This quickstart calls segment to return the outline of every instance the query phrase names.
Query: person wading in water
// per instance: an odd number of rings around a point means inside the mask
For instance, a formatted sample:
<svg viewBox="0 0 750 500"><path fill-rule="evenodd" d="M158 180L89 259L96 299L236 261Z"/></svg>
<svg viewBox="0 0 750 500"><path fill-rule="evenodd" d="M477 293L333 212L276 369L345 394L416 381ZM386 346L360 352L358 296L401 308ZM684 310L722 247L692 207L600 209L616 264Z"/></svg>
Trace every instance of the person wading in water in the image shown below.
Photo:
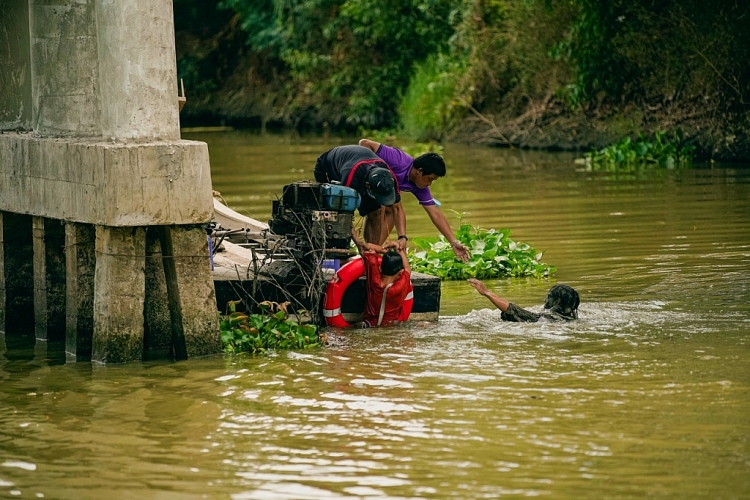
<svg viewBox="0 0 750 500"><path fill-rule="evenodd" d="M577 319L580 301L579 296L575 289L567 285L561 284L554 285L549 291L544 304L544 310L540 313L535 313L522 308L513 303L494 294L479 280L475 278L471 278L466 281L482 295L486 297L498 308L502 311L501 316L502 320L514 322L535 322L544 320L555 321L564 321Z"/></svg>
<svg viewBox="0 0 750 500"><path fill-rule="evenodd" d="M363 313L362 322L354 326L364 328L387 325L396 321L400 315L403 304L409 289L411 271L405 250L397 248L394 242L384 248L371 243L368 248L361 247L360 251L364 261L366 281L366 301ZM382 262L379 262L378 254L382 254Z"/></svg>

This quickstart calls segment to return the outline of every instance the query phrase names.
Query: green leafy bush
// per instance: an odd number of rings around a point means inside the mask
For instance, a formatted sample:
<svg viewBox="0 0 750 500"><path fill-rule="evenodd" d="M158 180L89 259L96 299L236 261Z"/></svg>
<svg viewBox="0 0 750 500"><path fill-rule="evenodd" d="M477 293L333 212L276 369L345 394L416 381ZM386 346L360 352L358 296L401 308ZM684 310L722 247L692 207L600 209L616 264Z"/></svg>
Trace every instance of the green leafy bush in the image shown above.
<svg viewBox="0 0 750 500"><path fill-rule="evenodd" d="M296 1L273 0L221 0L220 5L238 14L241 28L247 33L247 45L252 52L266 54L274 67L278 64L280 75L286 76L286 86L274 91L287 93L286 99L280 99L296 118L325 121L335 126L378 126L394 124L398 120L397 109L401 97L411 78L412 66L445 47L453 32L451 22L458 14L459 0L303 0Z"/></svg>
<svg viewBox="0 0 750 500"><path fill-rule="evenodd" d="M597 151L586 154L583 159L578 159L576 163L594 166L613 167L626 165L653 164L669 169L681 166L692 166L694 146L683 144L683 133L678 129L674 134L669 135L665 132L657 131L652 141L640 135L638 139L634 141L629 137L625 137L617 143Z"/></svg>
<svg viewBox="0 0 750 500"><path fill-rule="evenodd" d="M308 349L318 347L326 343L325 335L320 333L315 325L300 323L288 317L285 306L289 303L279 304L267 302L259 304L262 310L261 314L247 314L235 311L235 303L230 302L230 314L220 318L221 339L226 353L234 353L246 352L254 354L261 354L270 349Z"/></svg>
<svg viewBox="0 0 750 500"><path fill-rule="evenodd" d="M432 238L414 238L413 242L420 249L409 254L409 260L412 270L440 277L441 279L458 280L474 277L482 279L509 277L543 277L555 274L556 268L540 262L544 252L538 252L526 243L516 242L510 238L510 229L484 229L462 223L455 237L470 249L470 260L466 263L460 262L455 256L450 245L443 236Z"/></svg>
<svg viewBox="0 0 750 500"><path fill-rule="evenodd" d="M432 139L437 140L441 138L445 131L450 130L458 121L463 114L465 107L461 100L459 81L462 77L465 70L460 63L440 54L436 57L429 57L423 62L415 64L415 70L405 94L400 104L399 109L403 129L406 134L418 140Z"/></svg>
<svg viewBox="0 0 750 500"><path fill-rule="evenodd" d="M538 126L545 116L561 112L552 96L581 113L593 112L605 122L632 104L644 110L645 124L673 123L722 130L726 124L734 136L737 123L746 128L750 90L750 29L750 1L662 0L270 0L174 0L178 66L190 99L183 117L250 118L301 129L309 126L351 130L357 127L399 127L418 138L442 138L453 132L470 135L476 118L483 118L525 131ZM478 126L477 140L484 139ZM472 120L462 121L468 111Z"/></svg>

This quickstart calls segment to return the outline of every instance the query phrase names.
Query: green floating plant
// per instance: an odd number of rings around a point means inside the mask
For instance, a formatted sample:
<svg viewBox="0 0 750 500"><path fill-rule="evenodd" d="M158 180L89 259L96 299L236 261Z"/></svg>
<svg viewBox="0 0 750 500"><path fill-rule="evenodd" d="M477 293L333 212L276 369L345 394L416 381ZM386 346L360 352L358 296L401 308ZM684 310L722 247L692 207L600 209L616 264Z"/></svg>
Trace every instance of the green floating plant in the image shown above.
<svg viewBox="0 0 750 500"><path fill-rule="evenodd" d="M442 236L430 238L414 238L413 242L419 249L409 253L409 261L413 271L433 275L445 280L460 280L474 277L482 279L509 277L535 277L540 278L556 273L556 268L541 262L543 252L539 252L526 243L517 242L511 239L509 229L485 229L462 223L456 235L458 240L469 248L470 258L468 262L464 263L458 260L452 250L450 243Z"/></svg>
<svg viewBox="0 0 750 500"><path fill-rule="evenodd" d="M326 343L325 334L321 334L315 325L300 323L288 317L286 307L289 303L278 304L271 302L264 302L259 305L262 311L258 314L248 314L234 310L237 302L229 302L230 313L220 318L220 326L221 338L225 352L234 354L244 352L255 354L261 354L271 349L309 349L321 346Z"/></svg>
<svg viewBox="0 0 750 500"><path fill-rule="evenodd" d="M614 144L600 150L585 154L583 158L577 159L576 163L587 165L593 169L610 169L623 166L644 165L657 165L662 168L671 169L692 166L694 146L683 144L683 132L678 129L675 133L671 134L661 131L656 132L653 139L647 139L641 134L637 140L626 137Z"/></svg>

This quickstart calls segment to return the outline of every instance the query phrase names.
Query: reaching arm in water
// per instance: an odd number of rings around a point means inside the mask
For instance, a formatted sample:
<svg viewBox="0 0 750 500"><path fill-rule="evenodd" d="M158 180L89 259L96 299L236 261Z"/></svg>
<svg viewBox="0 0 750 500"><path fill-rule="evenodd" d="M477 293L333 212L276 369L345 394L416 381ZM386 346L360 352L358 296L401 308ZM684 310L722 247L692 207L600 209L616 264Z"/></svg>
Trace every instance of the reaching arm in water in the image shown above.
<svg viewBox="0 0 750 500"><path fill-rule="evenodd" d="M482 295L486 297L498 308L502 311L501 317L504 321L521 322L535 322L541 319L553 321L577 319L580 300L578 293L568 285L558 284L551 288L545 301L543 313L537 313L524 309L511 302L499 297L488 290L486 286L478 279L471 278L466 281Z"/></svg>
<svg viewBox="0 0 750 500"><path fill-rule="evenodd" d="M503 312L507 311L510 305L509 301L501 298L489 291L487 287L479 280L475 278L471 278L467 280L470 285L474 288L482 295L486 297L499 309Z"/></svg>
<svg viewBox="0 0 750 500"><path fill-rule="evenodd" d="M543 315L532 312L522 308L511 302L496 295L489 291L485 285L479 280L475 278L471 278L466 281L482 295L488 298L496 307L502 311L501 317L504 321L517 322L537 322Z"/></svg>

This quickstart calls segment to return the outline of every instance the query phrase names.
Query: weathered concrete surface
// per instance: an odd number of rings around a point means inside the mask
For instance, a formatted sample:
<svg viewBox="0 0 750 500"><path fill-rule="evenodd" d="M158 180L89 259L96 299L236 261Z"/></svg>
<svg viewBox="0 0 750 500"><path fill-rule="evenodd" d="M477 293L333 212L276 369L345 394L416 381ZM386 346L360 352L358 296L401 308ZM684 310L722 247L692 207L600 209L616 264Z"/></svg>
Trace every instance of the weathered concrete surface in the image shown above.
<svg viewBox="0 0 750 500"><path fill-rule="evenodd" d="M117 144L98 141L40 138L24 133L0 133L0 210L70 221L117 227L171 224L209 223L213 214L213 206L208 149L205 143L193 141L167 141L144 144Z"/></svg>
<svg viewBox="0 0 750 500"><path fill-rule="evenodd" d="M27 0L0 1L0 90L0 129L5 130L22 129L31 130L32 105L29 24L29 8Z"/></svg>
<svg viewBox="0 0 750 500"><path fill-rule="evenodd" d="M160 237L163 228L159 226L153 226L146 229L145 298L145 307L144 340L146 350L153 350L170 349L172 345L172 330L166 281Z"/></svg>
<svg viewBox="0 0 750 500"><path fill-rule="evenodd" d="M162 228L161 242L172 326L172 340L175 359L183 359L218 353L222 351L215 295L211 274L206 231L201 227L170 226Z"/></svg>
<svg viewBox="0 0 750 500"><path fill-rule="evenodd" d="M85 136L140 140L179 139L176 61L172 2L167 0L142 2L135 0L82 0L70 1L17 0L0 3L0 39L11 43L0 44L0 62L8 61L16 76L8 79L11 99L1 107L11 115L0 117L0 123L29 123L29 113L34 131L40 136ZM18 120L19 98L24 99L22 119Z"/></svg>
<svg viewBox="0 0 750 500"><path fill-rule="evenodd" d="M5 315L5 333L20 333L27 334L34 331L34 326L33 279L32 225L30 216L7 213L3 213L3 235L4 257L5 299L4 305Z"/></svg>
<svg viewBox="0 0 750 500"><path fill-rule="evenodd" d="M67 361L88 361L91 357L93 330L93 313L95 266L96 262L95 253L95 227L87 224L67 223L65 227L66 287L66 339L65 348Z"/></svg>
<svg viewBox="0 0 750 500"><path fill-rule="evenodd" d="M14 212L0 223L0 297L5 329L35 331L34 307L39 338L49 338L54 316L64 315L66 350L71 359L91 358L98 362L119 362L143 359L145 322L149 324L148 349L174 344L175 332L179 332L181 357L221 352L207 250L198 248L198 234L206 235L196 226L212 220L213 205L207 144L180 140L172 0L0 0L0 132L0 184L0 212ZM145 227L185 225L183 229L156 230L162 248L162 235L177 235L167 261L152 248L154 266L146 272ZM62 235L55 233L56 242L49 242L51 225L67 222L65 266L60 266L62 249L51 255ZM36 277L32 272L32 215L36 221ZM154 305L144 309L146 275ZM65 276L66 299L59 301L60 276ZM201 251L200 267L180 263L194 258ZM167 332L163 324L167 309L171 322Z"/></svg>
<svg viewBox="0 0 750 500"><path fill-rule="evenodd" d="M64 226L60 221L38 217L32 217L32 225L34 264L34 300L35 334L38 340L63 340L65 336L65 304L66 286L64 245L65 239Z"/></svg>
<svg viewBox="0 0 750 500"><path fill-rule="evenodd" d="M98 51L96 17L96 0L79 0L72 2L29 0L31 43L31 73L33 104L33 128L39 136L101 136L101 115L100 108Z"/></svg>
<svg viewBox="0 0 750 500"><path fill-rule="evenodd" d="M106 0L97 0L96 19L99 35L99 61L101 78L102 134L104 138L159 140L176 140L180 138L177 99L177 85L174 19L172 1Z"/></svg>
<svg viewBox="0 0 750 500"><path fill-rule="evenodd" d="M145 274L145 229L141 227L135 228L116 228L96 226L96 260L94 306L93 310L94 326L92 346L92 361L104 363L138 361L142 359L143 353Z"/></svg>

